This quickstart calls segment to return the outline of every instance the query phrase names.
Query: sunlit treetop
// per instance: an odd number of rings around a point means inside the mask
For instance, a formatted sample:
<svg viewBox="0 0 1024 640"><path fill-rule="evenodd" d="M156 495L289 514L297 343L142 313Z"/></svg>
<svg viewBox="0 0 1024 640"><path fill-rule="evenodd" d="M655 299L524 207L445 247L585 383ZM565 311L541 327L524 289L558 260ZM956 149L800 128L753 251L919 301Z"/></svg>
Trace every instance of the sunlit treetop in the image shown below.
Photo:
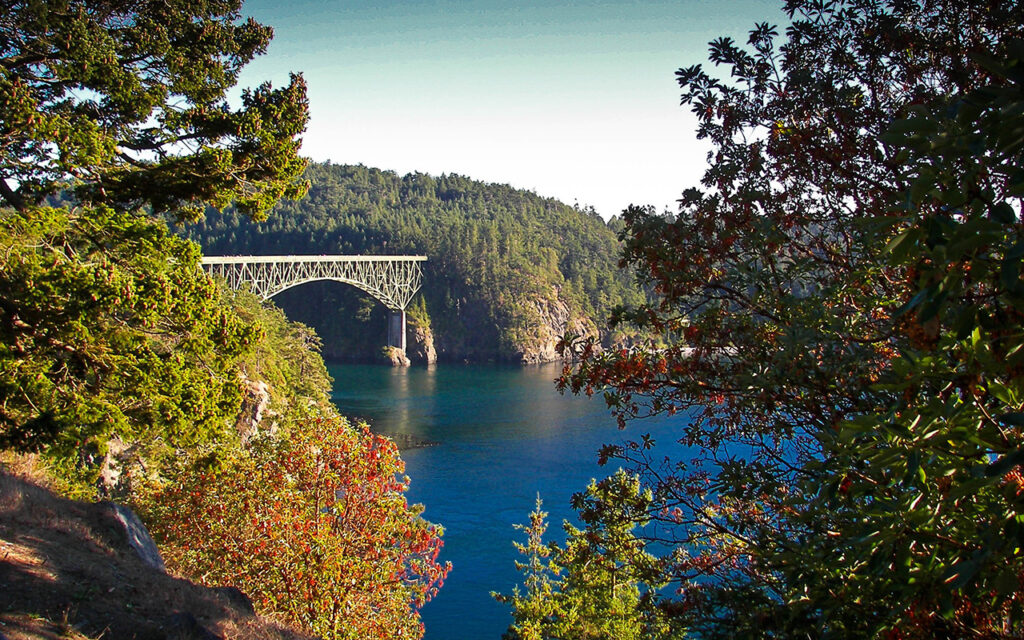
<svg viewBox="0 0 1024 640"><path fill-rule="evenodd" d="M289 85L275 90L268 84L242 92L240 109L233 109L226 98L246 63L266 50L273 29L240 17L240 0L40 0L28 2L5 2L0 15L0 194L5 204L21 211L62 187L72 186L79 200L125 207L149 206L155 214L168 212L181 219L197 217L207 204L220 208L234 202L244 212L259 219L279 197L300 197L306 186L297 179L305 165L297 153L309 113L303 77L294 74Z"/></svg>

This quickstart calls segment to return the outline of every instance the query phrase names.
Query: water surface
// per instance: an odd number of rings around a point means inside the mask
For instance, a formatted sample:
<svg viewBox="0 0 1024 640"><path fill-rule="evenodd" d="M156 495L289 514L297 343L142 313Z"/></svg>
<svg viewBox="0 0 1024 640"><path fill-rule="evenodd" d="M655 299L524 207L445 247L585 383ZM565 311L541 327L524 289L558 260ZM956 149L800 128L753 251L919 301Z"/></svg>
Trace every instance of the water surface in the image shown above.
<svg viewBox="0 0 1024 640"><path fill-rule="evenodd" d="M539 493L553 523L548 533L562 541L561 520L574 517L568 503L572 494L585 488L590 479L603 477L615 470L597 466L597 452L602 444L649 432L659 441L669 442L681 419L645 421L624 433L618 430L602 399L559 395L552 382L560 372L560 365L522 367L487 365L455 365L407 369L368 365L330 365L330 371L335 380L333 398L344 415L366 419L375 431L405 440L434 442L433 446L403 450L411 485L408 499L426 505L424 517L445 527L443 558L455 565L438 597L422 609L426 640L498 640L511 620L507 606L492 600L490 591L509 592L520 580L513 563L518 557L511 543L523 537L512 525L526 522Z"/></svg>

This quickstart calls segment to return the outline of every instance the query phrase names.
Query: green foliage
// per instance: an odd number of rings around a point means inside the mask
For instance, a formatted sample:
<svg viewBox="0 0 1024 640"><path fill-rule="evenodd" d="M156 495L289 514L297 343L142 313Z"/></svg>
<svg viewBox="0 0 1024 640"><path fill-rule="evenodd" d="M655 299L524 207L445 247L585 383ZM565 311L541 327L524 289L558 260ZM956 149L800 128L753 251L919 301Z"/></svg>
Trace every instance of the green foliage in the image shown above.
<svg viewBox="0 0 1024 640"><path fill-rule="evenodd" d="M725 38L712 43L711 60L730 69L729 80L715 79L698 66L678 71L684 99L701 123L697 134L715 147L701 188L686 191L677 217L663 217L639 208L626 212L626 259L637 266L661 299L616 317L659 335L664 344L600 353L584 341L574 345L584 361L563 379L564 388L587 393L602 391L623 422L652 413L685 412L692 418L679 437L695 453L691 460L666 459L644 440L606 449L603 455L630 463L652 489L653 544L666 549L664 575L678 590L659 605L698 637L1018 638L1024 628L1020 521L1024 521L1022 343L1022 130L1022 7L1012 4L872 2L787 2L792 23L781 46L776 28L763 23L752 31L746 49Z"/></svg>
<svg viewBox="0 0 1024 640"><path fill-rule="evenodd" d="M263 338L255 344L253 349L244 354L239 364L244 375L250 379L265 382L270 386L270 390L280 404L296 401L324 404L328 403L332 382L325 364L319 353L323 343L313 329L300 323L291 321L271 301L262 301L249 292L228 290L224 287L223 292L227 303L241 319L261 328Z"/></svg>
<svg viewBox="0 0 1024 640"><path fill-rule="evenodd" d="M431 321L424 296L417 296L406 309L407 317L407 321L411 324L422 328L426 330L431 330Z"/></svg>
<svg viewBox="0 0 1024 640"><path fill-rule="evenodd" d="M240 0L199 0L183 3L113 3L96 0L45 0L6 4L0 32L0 191L7 205L21 210L39 203L43 197L70 183L80 202L130 209L145 206L158 213L169 212L179 219L196 218L208 204L222 209L233 202L244 213L260 218L279 198L301 196L306 186L295 181L306 164L296 154L308 116L304 81L294 75L289 86L276 91L268 85L242 92L242 109L234 111L227 104L227 91L233 87L243 66L268 46L273 30L252 20L240 22Z"/></svg>
<svg viewBox="0 0 1024 640"><path fill-rule="evenodd" d="M564 522L567 539L564 547L542 541L548 525L538 497L536 510L530 514L530 525L517 527L527 533L527 543L515 543L517 550L529 559L515 564L524 575L524 593L516 588L511 596L495 595L497 599L512 606L513 622L504 637L510 640L540 640L556 638L563 640L619 640L672 637L669 621L654 604L660 577L655 558L644 550L644 542L635 536L634 530L647 524L652 495L642 488L639 479L619 470L616 474L599 482L592 482L585 492L574 496L574 505L585 525L582 530Z"/></svg>
<svg viewBox="0 0 1024 640"><path fill-rule="evenodd" d="M212 586L234 584L251 596L261 612L280 614L310 632L327 639L416 639L424 633L417 610L436 593L451 565L438 563L442 530L419 517L423 507L405 502L408 479L399 477L405 468L392 441L370 433L366 427L352 427L342 418L293 412L285 433L258 441L245 453L223 460L213 470L201 459L186 463L173 483L155 487L138 504L170 567Z"/></svg>
<svg viewBox="0 0 1024 640"><path fill-rule="evenodd" d="M163 224L147 217L144 210L182 220L196 217L208 206L224 207L233 202L248 215L262 216L279 197L302 195L306 186L296 180L306 164L297 156L298 140L308 118L304 85L299 76L281 91L265 85L243 93L239 110L229 108L226 97L244 65L267 47L272 30L251 20L242 22L237 0L216 0L181 3L113 3L90 0L46 0L5 5L0 34L0 261L0 446L47 452L66 472L88 482L102 461L110 437L118 436L150 462L179 448L229 441L241 400L237 362L260 339L260 329L238 318L199 267L199 247L170 235ZM57 208L42 205L60 191L65 201Z"/></svg>
<svg viewBox="0 0 1024 640"><path fill-rule="evenodd" d="M404 176L360 166L313 164L305 173L312 186L305 200L280 204L268 221L254 224L229 211L222 216L211 215L188 231L211 254L427 254L422 292L441 358L518 359L524 349L535 346L541 338L538 327L560 300L565 302L571 315L587 324L607 315L615 305L643 301L629 273L617 269L619 245L613 233L598 217L505 185L482 184L454 174L437 178L415 173ZM327 342L350 352L361 343L376 349L381 343L382 316L371 316L363 298L315 282L300 292L280 294L281 303L297 318L316 326ZM351 323L362 311L367 321Z"/></svg>
<svg viewBox="0 0 1024 640"><path fill-rule="evenodd" d="M258 329L236 317L221 301L217 287L200 271L198 247L169 233L165 225L100 206L90 209L33 208L21 213L9 210L0 213L0 391L0 442L4 448L47 451L58 457L70 457L84 447L102 448L107 438L114 435L155 446L186 447L200 442L219 441L226 436L226 417L235 413L240 399L235 361L260 338Z"/></svg>
<svg viewBox="0 0 1024 640"><path fill-rule="evenodd" d="M215 581L236 583L257 597L261 604L328 638L418 638L423 631L415 612L436 590L449 568L437 563L441 532L405 502L402 464L394 444L331 415L318 416L330 385L315 333L245 294L223 294L201 268L199 246L173 235L154 216L193 220L208 207L228 207L258 219L280 198L304 194L297 138L308 120L304 82L297 76L281 91L266 85L242 92L240 110L229 108L226 97L244 64L267 47L272 30L251 20L241 22L238 0L126 3L90 0L46 0L6 4L0 26L0 244L0 448L44 452L78 492L94 480L116 435L125 446L121 472L141 471L128 488L151 482L150 491L132 496L161 540L172 565ZM273 438L265 423L246 449L232 428L239 419L245 376L270 383L288 432ZM60 191L65 207L41 206Z"/></svg>
<svg viewBox="0 0 1024 640"><path fill-rule="evenodd" d="M950 104L912 110L908 117L893 124L884 139L901 151L906 189L889 216L876 218L865 237L884 248L882 269L906 275L906 287L892 318L896 352L873 388L895 395L887 404L843 423L825 451L830 463L823 465L839 488L820 492L811 507L851 514L839 522L841 537L827 550L813 550L839 576L861 563L870 566L865 591L896 596L892 612L894 633L926 635L951 628L955 634L1024 628L1023 563L1019 547L1024 534L1023 420L1024 288L1020 273L1024 232L1021 222L1024 150L1024 40L1007 44L1007 56L999 61L980 56L975 59L991 74L991 84L955 97Z"/></svg>

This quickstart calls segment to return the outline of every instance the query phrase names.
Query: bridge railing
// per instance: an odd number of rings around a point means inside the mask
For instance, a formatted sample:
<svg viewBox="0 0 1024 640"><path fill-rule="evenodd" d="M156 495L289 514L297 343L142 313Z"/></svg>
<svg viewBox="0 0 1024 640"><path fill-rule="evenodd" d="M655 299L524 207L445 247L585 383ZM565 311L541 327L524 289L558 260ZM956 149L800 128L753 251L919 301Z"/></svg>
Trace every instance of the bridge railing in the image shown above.
<svg viewBox="0 0 1024 640"><path fill-rule="evenodd" d="M201 263L205 265L224 264L259 263L294 263L317 262L423 262L428 260L427 256L410 255L340 255L324 254L326 255L297 255L275 256L249 256L245 255L231 256L204 256Z"/></svg>

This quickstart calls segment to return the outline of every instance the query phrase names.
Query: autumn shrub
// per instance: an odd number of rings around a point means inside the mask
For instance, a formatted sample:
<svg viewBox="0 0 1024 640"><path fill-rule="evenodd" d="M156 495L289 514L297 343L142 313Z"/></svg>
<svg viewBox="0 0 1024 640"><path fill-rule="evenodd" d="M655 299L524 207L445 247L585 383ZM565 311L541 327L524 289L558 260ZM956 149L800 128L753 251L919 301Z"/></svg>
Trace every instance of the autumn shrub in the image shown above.
<svg viewBox="0 0 1024 640"><path fill-rule="evenodd" d="M332 414L316 413L304 417L274 436L262 436L244 452L229 459L197 458L184 465L173 482L147 490L138 504L171 569L210 585L235 585L251 596L259 612L276 614L323 638L419 638L424 630L417 611L440 587L450 567L438 560L443 530L421 518L422 506L409 505L404 494L409 484L395 443Z"/></svg>

